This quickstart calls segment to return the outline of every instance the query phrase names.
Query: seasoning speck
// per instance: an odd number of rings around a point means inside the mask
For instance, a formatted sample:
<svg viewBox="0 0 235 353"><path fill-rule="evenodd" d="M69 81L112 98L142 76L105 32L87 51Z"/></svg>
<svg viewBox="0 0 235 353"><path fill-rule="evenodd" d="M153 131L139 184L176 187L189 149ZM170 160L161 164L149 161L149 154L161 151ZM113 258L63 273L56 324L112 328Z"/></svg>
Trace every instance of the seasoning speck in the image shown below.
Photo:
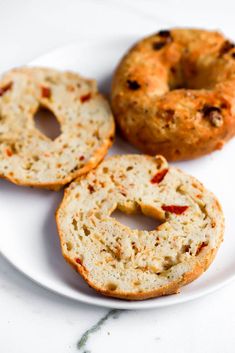
<svg viewBox="0 0 235 353"><path fill-rule="evenodd" d="M159 50L163 48L167 43L168 42L154 42L152 45L153 49L155 50Z"/></svg>
<svg viewBox="0 0 235 353"><path fill-rule="evenodd" d="M128 79L127 82L128 88L132 90L137 90L141 87L139 83L135 80L132 80Z"/></svg>
<svg viewBox="0 0 235 353"><path fill-rule="evenodd" d="M227 40L226 40L222 45L220 49L219 50L219 55L220 57L227 53L228 52L232 49L235 48L235 44Z"/></svg>
<svg viewBox="0 0 235 353"><path fill-rule="evenodd" d="M157 34L158 36L166 38L164 37L167 37L171 36L171 32L168 30L160 30Z"/></svg>
<svg viewBox="0 0 235 353"><path fill-rule="evenodd" d="M202 113L204 117L205 118L209 121L211 125L215 127L219 127L223 124L223 120L221 112L221 109L218 107L205 104L203 108L202 109Z"/></svg>

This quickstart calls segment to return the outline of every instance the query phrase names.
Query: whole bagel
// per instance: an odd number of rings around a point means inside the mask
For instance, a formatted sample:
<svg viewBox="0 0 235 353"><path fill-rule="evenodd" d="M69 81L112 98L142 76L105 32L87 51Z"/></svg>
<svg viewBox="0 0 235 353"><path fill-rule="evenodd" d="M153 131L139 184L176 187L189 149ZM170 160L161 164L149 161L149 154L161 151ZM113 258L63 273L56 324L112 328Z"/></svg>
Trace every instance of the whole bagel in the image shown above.
<svg viewBox="0 0 235 353"><path fill-rule="evenodd" d="M170 160L182 160L195 158L221 148L235 133L235 45L226 39L221 33L195 29L173 29L171 30L163 30L140 41L126 54L120 63L114 75L112 86L112 105L113 111L122 133L132 144L146 153L153 154L161 154Z"/></svg>

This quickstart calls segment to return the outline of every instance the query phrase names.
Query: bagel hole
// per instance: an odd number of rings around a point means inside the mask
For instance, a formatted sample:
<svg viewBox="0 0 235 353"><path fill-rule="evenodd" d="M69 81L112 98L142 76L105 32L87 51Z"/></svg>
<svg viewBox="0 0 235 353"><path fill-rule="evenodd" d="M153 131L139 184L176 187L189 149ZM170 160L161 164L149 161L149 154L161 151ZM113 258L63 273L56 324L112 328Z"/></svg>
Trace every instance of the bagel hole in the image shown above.
<svg viewBox="0 0 235 353"><path fill-rule="evenodd" d="M131 214L127 214L123 212L118 209L114 210L114 211L111 216L117 220L117 221L126 226L134 230L142 230L149 231L156 230L156 228L164 222L152 217L144 215L141 211Z"/></svg>
<svg viewBox="0 0 235 353"><path fill-rule="evenodd" d="M60 124L57 119L53 112L46 108L47 107L40 106L36 113L35 112L34 119L35 127L44 135L52 140L55 140L61 133L61 129Z"/></svg>
<svg viewBox="0 0 235 353"><path fill-rule="evenodd" d="M181 60L174 66L169 70L168 82L168 86L170 91L174 90L183 89L191 90L198 89L212 89L216 83L216 78L213 69L213 65L207 65L198 67L196 62L192 62L185 58Z"/></svg>

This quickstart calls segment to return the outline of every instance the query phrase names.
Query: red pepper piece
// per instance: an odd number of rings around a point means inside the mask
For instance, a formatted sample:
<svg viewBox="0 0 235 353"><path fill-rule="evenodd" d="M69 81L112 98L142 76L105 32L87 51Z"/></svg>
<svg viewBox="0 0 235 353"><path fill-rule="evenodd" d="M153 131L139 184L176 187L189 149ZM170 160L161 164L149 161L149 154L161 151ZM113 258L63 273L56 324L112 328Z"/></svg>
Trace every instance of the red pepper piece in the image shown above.
<svg viewBox="0 0 235 353"><path fill-rule="evenodd" d="M83 103L90 100L91 98L91 93L88 93L88 94L81 96L80 99L81 103Z"/></svg>
<svg viewBox="0 0 235 353"><path fill-rule="evenodd" d="M188 208L189 206L172 205L163 205L162 208L163 210L171 213L176 213L174 214L180 215L185 212Z"/></svg>
<svg viewBox="0 0 235 353"><path fill-rule="evenodd" d="M168 169L163 169L163 170L159 172L154 176L153 177L151 180L151 183L159 183L163 180L165 176L168 172Z"/></svg>
<svg viewBox="0 0 235 353"><path fill-rule="evenodd" d="M8 157L11 157L13 154L11 150L7 148L5 151Z"/></svg>
<svg viewBox="0 0 235 353"><path fill-rule="evenodd" d="M51 96L51 89L47 87L42 86L41 89L41 94L43 98L50 98Z"/></svg>

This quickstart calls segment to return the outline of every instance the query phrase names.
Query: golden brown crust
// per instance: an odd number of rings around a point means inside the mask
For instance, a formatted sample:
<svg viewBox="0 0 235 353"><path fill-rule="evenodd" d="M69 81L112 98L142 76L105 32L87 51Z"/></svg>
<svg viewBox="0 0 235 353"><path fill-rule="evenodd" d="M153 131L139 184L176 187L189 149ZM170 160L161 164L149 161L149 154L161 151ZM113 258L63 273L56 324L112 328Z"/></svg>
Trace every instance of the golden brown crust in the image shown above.
<svg viewBox="0 0 235 353"><path fill-rule="evenodd" d="M47 183L48 184L41 183L27 182L27 183L23 181L15 179L9 175L5 176L0 174L0 178L5 179L17 185L31 187L38 187L54 191L58 191L64 186L69 183L73 180L83 175L87 174L90 170L94 168L103 160L109 149L112 145L114 139L115 127L113 123L113 128L110 132L110 137L103 143L102 147L98 150L97 151L93 157L92 161L89 161L84 167L77 171L72 174L74 175L68 175L68 177L63 180L63 183L56 183L52 182L51 184Z"/></svg>
<svg viewBox="0 0 235 353"><path fill-rule="evenodd" d="M66 261L81 275L91 288L95 289L98 292L105 296L119 298L129 300L139 300L150 299L156 297L164 296L179 293L182 286L184 286L190 283L195 280L205 272L213 261L220 246L223 238L223 234L221 233L220 243L219 241L216 248L210 251L199 261L195 265L193 269L189 272L184 274L181 280L172 282L167 285L152 291L141 293L136 294L124 292L116 291L115 292L106 290L96 286L90 281L88 276L82 265L77 264L73 261L64 253L63 255ZM60 238L61 239L59 227L58 222L57 224L58 230Z"/></svg>
<svg viewBox="0 0 235 353"><path fill-rule="evenodd" d="M215 258L217 251L221 244L223 238L223 234L221 233L220 243L219 241L216 248L207 253L208 254L201 259L202 260L197 262L192 270L184 275L181 280L172 282L167 285L152 291L141 293L136 294L124 292L116 291L115 292L106 290L96 286L90 281L86 271L82 265L77 264L68 257L64 252L63 255L66 261L81 275L91 288L95 289L95 290L103 295L113 297L129 300L139 300L150 299L156 297L164 296L179 293L182 286L189 284L203 274L207 269ZM57 223L58 231L61 241L61 235L58 222Z"/></svg>
<svg viewBox="0 0 235 353"><path fill-rule="evenodd" d="M143 151L150 154L162 154L169 160L181 160L195 158L221 148L235 133L234 101L235 97L235 46L225 39L220 33L200 30L178 29L167 31L159 32L138 42L127 54L122 60L114 74L112 86L112 106L114 114L122 133L130 142Z"/></svg>

